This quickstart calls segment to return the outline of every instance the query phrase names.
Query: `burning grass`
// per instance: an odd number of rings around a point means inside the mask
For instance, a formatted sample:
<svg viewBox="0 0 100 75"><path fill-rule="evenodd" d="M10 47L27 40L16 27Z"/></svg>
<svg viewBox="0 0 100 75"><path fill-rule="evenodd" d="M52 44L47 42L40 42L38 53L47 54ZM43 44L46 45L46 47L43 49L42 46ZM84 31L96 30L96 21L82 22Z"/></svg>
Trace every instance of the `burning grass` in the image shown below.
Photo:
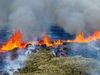
<svg viewBox="0 0 100 75"><path fill-rule="evenodd" d="M57 45L61 45L65 42L73 42L84 43L88 43L92 41L100 39L100 31L96 31L92 34L87 37L85 37L85 33L83 32L81 32L78 34L76 36L73 40L63 40L59 39L53 40L48 36L48 34L43 37L40 39L36 41L31 40L33 41L23 41L23 37L22 39L23 36L20 31L15 31L11 37L9 38L7 42L0 47L0 52L6 51L13 50L13 49L18 47L19 48L25 48L26 45L31 44L35 45L35 44L37 41L37 45L41 45L46 44L46 46L50 47L51 45L53 47Z"/></svg>
<svg viewBox="0 0 100 75"><path fill-rule="evenodd" d="M29 56L26 62L26 67L24 67L21 71L20 69L18 75L89 75L90 72L94 72L97 71L97 67L95 68L96 65L93 64L97 64L100 66L99 62L98 64L97 61L96 60L88 58L78 57L80 56L66 57L54 57L51 52L47 49L41 49L36 53L34 55L34 53ZM98 68L100 68L99 66Z"/></svg>

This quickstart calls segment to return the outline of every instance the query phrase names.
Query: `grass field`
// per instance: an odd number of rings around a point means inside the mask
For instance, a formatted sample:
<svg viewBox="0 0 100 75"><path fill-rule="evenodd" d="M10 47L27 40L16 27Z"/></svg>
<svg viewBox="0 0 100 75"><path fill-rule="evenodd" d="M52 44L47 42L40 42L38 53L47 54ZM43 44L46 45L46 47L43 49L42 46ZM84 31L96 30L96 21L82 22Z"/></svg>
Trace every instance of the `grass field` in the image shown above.
<svg viewBox="0 0 100 75"><path fill-rule="evenodd" d="M99 68L100 64L99 64L97 60L89 58L85 58L80 56L66 57L54 57L51 52L47 49L40 49L37 53L33 53L27 58L26 63L26 67L25 67L16 74L21 75L90 75L91 72L95 73L96 72L100 70L100 66ZM95 66L99 65L98 67Z"/></svg>

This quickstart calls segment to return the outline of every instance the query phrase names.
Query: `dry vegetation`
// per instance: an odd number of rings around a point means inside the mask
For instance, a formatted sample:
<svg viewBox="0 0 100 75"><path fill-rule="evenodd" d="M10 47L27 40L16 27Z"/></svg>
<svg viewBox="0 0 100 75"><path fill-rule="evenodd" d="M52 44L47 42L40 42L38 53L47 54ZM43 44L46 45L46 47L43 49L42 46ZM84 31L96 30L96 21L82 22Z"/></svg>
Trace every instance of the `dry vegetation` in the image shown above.
<svg viewBox="0 0 100 75"><path fill-rule="evenodd" d="M81 57L75 56L77 57L53 57L52 53L48 50L46 49L42 49L40 50L36 53L29 56L26 62L26 67L19 71L18 75L89 75L89 72L93 70L91 69L95 66L93 66L95 62L95 61L92 60L94 59L89 59Z"/></svg>

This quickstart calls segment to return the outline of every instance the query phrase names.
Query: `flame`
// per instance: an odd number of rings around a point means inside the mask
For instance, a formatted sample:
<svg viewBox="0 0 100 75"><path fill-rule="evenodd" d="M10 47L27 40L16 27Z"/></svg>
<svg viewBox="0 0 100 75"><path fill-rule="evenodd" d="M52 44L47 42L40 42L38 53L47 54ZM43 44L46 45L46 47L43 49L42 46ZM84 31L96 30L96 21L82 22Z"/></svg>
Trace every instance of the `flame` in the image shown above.
<svg viewBox="0 0 100 75"><path fill-rule="evenodd" d="M85 35L84 32L80 32L82 33L77 34L75 40L72 41L74 42L85 42L85 37L84 39Z"/></svg>
<svg viewBox="0 0 100 75"><path fill-rule="evenodd" d="M94 33L90 35L89 35L86 39L85 34L84 32L79 32L81 33L77 34L74 40L68 40L65 42L79 42L86 43L100 39L100 31L95 31Z"/></svg>
<svg viewBox="0 0 100 75"><path fill-rule="evenodd" d="M51 41L48 35L45 35L43 38L43 43L47 45L48 46L52 46Z"/></svg>
<svg viewBox="0 0 100 75"><path fill-rule="evenodd" d="M54 40L54 45L59 45L63 44L64 41L62 40L56 40L55 42Z"/></svg>
<svg viewBox="0 0 100 75"><path fill-rule="evenodd" d="M39 41L38 44L41 45L45 44L46 46L50 46L55 47L53 46L57 45L63 44L63 41L58 39L58 40L53 41L49 39L51 38L47 35L46 35L42 38L43 39Z"/></svg>
<svg viewBox="0 0 100 75"><path fill-rule="evenodd" d="M46 46L50 46L54 47L54 46L63 44L65 42L77 42L86 43L96 40L100 39L100 31L95 31L95 32L87 37L85 37L85 33L83 32L78 33L75 38L76 39L70 40L61 40L59 39L53 40L52 41L48 35L45 35L41 40L35 41L39 43L36 44L41 45L45 44ZM14 33L13 34L6 43L1 46L0 51L1 52L2 51L6 51L13 50L15 48L25 48L27 44L31 44L34 45L35 44L34 41L28 42L23 42L23 40L22 35L20 31L17 31Z"/></svg>
<svg viewBox="0 0 100 75"><path fill-rule="evenodd" d="M22 35L20 31L16 31L4 45L3 44L0 50L3 51L3 50L8 51L6 50L11 50L18 47L20 48L24 48L25 43L22 41Z"/></svg>

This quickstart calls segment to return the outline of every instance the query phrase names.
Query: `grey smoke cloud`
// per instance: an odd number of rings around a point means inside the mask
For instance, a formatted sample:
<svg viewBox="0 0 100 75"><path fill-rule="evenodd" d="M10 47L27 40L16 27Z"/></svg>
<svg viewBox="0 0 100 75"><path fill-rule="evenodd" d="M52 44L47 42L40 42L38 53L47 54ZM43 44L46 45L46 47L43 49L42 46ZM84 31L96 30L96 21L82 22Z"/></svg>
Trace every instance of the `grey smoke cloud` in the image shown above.
<svg viewBox="0 0 100 75"><path fill-rule="evenodd" d="M72 33L76 33L82 31L93 31L99 29L100 29L100 14L99 16L100 10L100 1L98 0L38 0L12 0L14 1L10 0L7 4L7 1L1 2L4 0L0 0L1 1L0 3L4 3L4 5L8 8L5 8L1 6L0 10L0 16L3 21L4 19L4 23L8 22L10 26L12 31L14 31L19 28L23 33L26 38L31 38L36 35L39 36L43 35L44 34L48 31L48 29L51 25L52 24L56 24L61 26L68 32ZM9 15L8 13L9 10ZM1 9L2 7L2 11ZM0 23L1 25L1 21Z"/></svg>
<svg viewBox="0 0 100 75"><path fill-rule="evenodd" d="M10 7L9 9L10 5L11 3L12 5L12 0L0 0L0 25L4 25L8 24L8 17L10 13Z"/></svg>
<svg viewBox="0 0 100 75"><path fill-rule="evenodd" d="M33 0L15 0L13 4L12 5L12 12L10 16L9 15L10 23L10 24L13 30L17 29L15 28L20 28L25 35L26 38L28 35L28 39L29 37L32 38L32 36L38 35L36 36L40 35L40 36L45 33L48 29L50 25L50 23L54 22L53 21L52 14L50 14L50 11L45 3L45 0L39 0L41 1Z"/></svg>
<svg viewBox="0 0 100 75"><path fill-rule="evenodd" d="M86 31L86 29L87 27L87 30L91 30L91 29L93 30L100 29L100 20L99 22L100 18L99 14L100 12L100 1L98 0L73 0L75 1L71 0L61 0L63 1L58 0L57 0L56 4L57 3L56 9L55 13L56 12L58 18L57 23L65 28L65 30L69 32L73 32Z"/></svg>

